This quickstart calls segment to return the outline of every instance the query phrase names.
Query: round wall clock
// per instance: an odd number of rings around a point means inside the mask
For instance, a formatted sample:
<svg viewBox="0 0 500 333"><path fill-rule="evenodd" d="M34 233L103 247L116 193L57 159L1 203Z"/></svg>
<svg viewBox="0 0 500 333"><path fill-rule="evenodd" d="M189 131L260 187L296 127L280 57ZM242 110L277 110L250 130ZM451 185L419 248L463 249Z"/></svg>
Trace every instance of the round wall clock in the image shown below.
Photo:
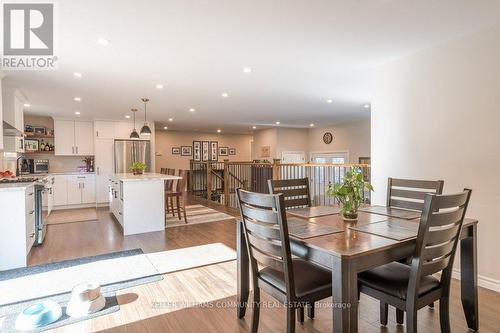
<svg viewBox="0 0 500 333"><path fill-rule="evenodd" d="M325 132L323 136L323 140L325 144L330 144L333 140L333 136L331 132Z"/></svg>

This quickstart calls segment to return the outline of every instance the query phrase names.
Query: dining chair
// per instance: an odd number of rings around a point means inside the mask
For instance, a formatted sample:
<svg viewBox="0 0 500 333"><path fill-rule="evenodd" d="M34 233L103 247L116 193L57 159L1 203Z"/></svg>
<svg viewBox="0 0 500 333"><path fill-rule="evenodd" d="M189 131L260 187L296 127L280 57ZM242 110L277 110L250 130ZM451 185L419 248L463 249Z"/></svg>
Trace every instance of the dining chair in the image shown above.
<svg viewBox="0 0 500 333"><path fill-rule="evenodd" d="M187 182L187 170L179 169L178 176L182 178L177 180L175 190L165 190L165 201L171 200L172 209L173 217L177 214L180 221L181 219L181 212L182 210L183 217L186 224L188 223L186 214L187 198L187 190L186 186ZM175 198L176 205L173 204L173 199ZM167 213L168 213L167 207L166 209Z"/></svg>
<svg viewBox="0 0 500 333"><path fill-rule="evenodd" d="M406 333L417 333L417 310L439 299L439 308L441 332L450 333L449 302L450 282L456 249L471 193L470 189L464 189L461 193L448 195L426 194L424 198L423 210L417 236L415 251L410 266L396 261L358 274L359 291L380 300L380 320L382 325L386 325L388 317L388 304L398 308L397 322L402 324L405 311L407 314ZM440 279L432 275L441 271Z"/></svg>
<svg viewBox="0 0 500 333"><path fill-rule="evenodd" d="M298 314L300 323L304 321L304 307L308 308L308 316L313 319L315 302L328 297L332 295L332 276L330 271L302 259L292 258L291 253L284 199L284 194L264 194L245 191L239 188L236 190L249 259L253 286L253 310L251 328L252 333L257 333L260 310L260 293L261 289L285 305L287 312L287 333L295 332L296 310Z"/></svg>
<svg viewBox="0 0 500 333"><path fill-rule="evenodd" d="M308 178L293 179L279 180L268 179L268 189L270 194L282 193L284 197L284 201L285 209L304 207L310 207L311 205L309 182Z"/></svg>
<svg viewBox="0 0 500 333"><path fill-rule="evenodd" d="M171 211L174 216L175 216L173 200L173 196L167 197L166 195L166 203L165 201L167 213ZM166 180L165 183L165 191L169 193L173 191L174 182L176 181L172 180ZM169 175L175 175L175 169L173 168L164 168L164 174Z"/></svg>
<svg viewBox="0 0 500 333"><path fill-rule="evenodd" d="M387 195L387 201L386 206L389 207L407 209L421 211L423 210L424 202L424 198L426 193L442 194L444 184L443 180L432 181L428 180L401 179L395 178L388 178Z"/></svg>

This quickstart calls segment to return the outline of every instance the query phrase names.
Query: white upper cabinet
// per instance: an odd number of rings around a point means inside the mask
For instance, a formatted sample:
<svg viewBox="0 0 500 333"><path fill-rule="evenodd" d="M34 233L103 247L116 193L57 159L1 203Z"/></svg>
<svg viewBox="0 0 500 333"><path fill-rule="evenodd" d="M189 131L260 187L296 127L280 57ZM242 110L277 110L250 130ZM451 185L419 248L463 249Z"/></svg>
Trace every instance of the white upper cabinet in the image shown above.
<svg viewBox="0 0 500 333"><path fill-rule="evenodd" d="M114 130L115 122L111 121L95 121L94 123L95 137L101 139L114 139L115 137Z"/></svg>
<svg viewBox="0 0 500 333"><path fill-rule="evenodd" d="M115 122L115 138L123 139L127 139L130 138L130 135L134 128L133 123L129 122Z"/></svg>
<svg viewBox="0 0 500 333"><path fill-rule="evenodd" d="M93 155L94 153L93 126L93 123L88 121L75 121L75 145L76 155Z"/></svg>
<svg viewBox="0 0 500 333"><path fill-rule="evenodd" d="M57 120L54 120L54 135L55 155L94 155L93 123L89 121L58 120Z"/></svg>

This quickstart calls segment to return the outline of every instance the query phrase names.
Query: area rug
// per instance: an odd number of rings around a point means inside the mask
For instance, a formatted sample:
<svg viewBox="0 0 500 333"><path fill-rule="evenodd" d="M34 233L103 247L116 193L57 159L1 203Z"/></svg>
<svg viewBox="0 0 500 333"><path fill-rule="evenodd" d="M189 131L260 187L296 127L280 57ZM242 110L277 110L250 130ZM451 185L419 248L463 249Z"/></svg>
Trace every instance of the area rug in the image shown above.
<svg viewBox="0 0 500 333"><path fill-rule="evenodd" d="M95 208L81 208L79 209L70 209L56 210L52 211L50 215L47 218L46 224L59 224L76 222L91 221L98 220L97 213Z"/></svg>
<svg viewBox="0 0 500 333"><path fill-rule="evenodd" d="M161 276L141 249L134 249L95 256L69 260L53 263L27 267L0 272L0 306L70 292L75 285L87 281L94 281L100 283L102 292L109 292L141 284L162 280Z"/></svg>
<svg viewBox="0 0 500 333"><path fill-rule="evenodd" d="M230 220L234 219L234 217L224 213L215 210L202 205L187 205L186 208L186 214L188 223L185 223L181 212L181 220L179 220L178 216L173 217L171 213L167 213L166 218L166 227L173 227L213 222Z"/></svg>
<svg viewBox="0 0 500 333"><path fill-rule="evenodd" d="M236 252L231 248L221 243L214 243L210 244L185 248L151 253L147 253L146 255L159 272L163 274L215 264L236 259Z"/></svg>

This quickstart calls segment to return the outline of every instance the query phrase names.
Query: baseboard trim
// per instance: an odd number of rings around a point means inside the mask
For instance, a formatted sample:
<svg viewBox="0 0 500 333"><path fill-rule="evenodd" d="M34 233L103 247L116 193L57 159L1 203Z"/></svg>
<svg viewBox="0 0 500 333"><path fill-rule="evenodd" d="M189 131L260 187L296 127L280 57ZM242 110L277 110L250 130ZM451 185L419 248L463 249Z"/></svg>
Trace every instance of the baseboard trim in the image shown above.
<svg viewBox="0 0 500 333"><path fill-rule="evenodd" d="M481 287L498 292L500 293L500 280L493 279L485 276L479 275L478 276L478 285ZM460 280L460 270L455 268L452 273L452 277L458 280Z"/></svg>

